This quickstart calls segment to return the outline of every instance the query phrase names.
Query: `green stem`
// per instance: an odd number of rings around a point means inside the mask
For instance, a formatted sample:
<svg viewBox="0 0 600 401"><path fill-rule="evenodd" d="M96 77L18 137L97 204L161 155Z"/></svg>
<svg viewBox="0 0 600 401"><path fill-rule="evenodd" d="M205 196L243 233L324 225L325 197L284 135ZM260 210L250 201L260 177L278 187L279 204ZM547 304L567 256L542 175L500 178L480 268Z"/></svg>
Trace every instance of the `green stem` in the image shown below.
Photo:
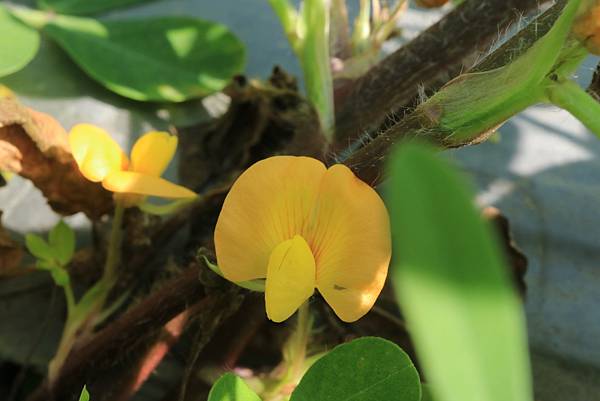
<svg viewBox="0 0 600 401"><path fill-rule="evenodd" d="M122 237L122 225L124 212L125 208L122 202L118 200L116 200L113 220L108 245L107 255L102 280L107 285L106 290L108 292L116 280L117 272L117 268L120 260L120 256Z"/></svg>
<svg viewBox="0 0 600 401"><path fill-rule="evenodd" d="M368 46L368 42L371 32L371 0L360 0L360 6L359 13L355 21L354 29L352 38L353 52L354 55L358 55Z"/></svg>
<svg viewBox="0 0 600 401"><path fill-rule="evenodd" d="M293 6L288 0L268 0L271 6L277 15L288 39L292 47L296 51L301 46L297 32L298 13Z"/></svg>
<svg viewBox="0 0 600 401"><path fill-rule="evenodd" d="M117 268L119 263L122 237L122 224L125 207L122 202L117 199L115 203L115 208L104 271L101 280L92 287L82 298L78 304L76 304L70 283L64 286L68 309L67 319L57 351L50 363L48 369L48 380L51 385L57 378L64 363L69 355L79 336L84 336L93 329L94 319L102 310L108 295L117 277Z"/></svg>
<svg viewBox="0 0 600 401"><path fill-rule="evenodd" d="M76 305L74 294L70 281L63 286L63 288L64 292L67 303L67 317L68 315L67 321L73 315Z"/></svg>
<svg viewBox="0 0 600 401"><path fill-rule="evenodd" d="M35 29L40 30L44 28L45 26L54 16L53 14L43 11L32 9L27 7L19 6L11 4L6 4L5 6L12 15L20 20L27 25Z"/></svg>
<svg viewBox="0 0 600 401"><path fill-rule="evenodd" d="M312 318L310 314L308 300L299 309L298 311L296 328L290 339L290 357L292 358L290 367L291 379L300 379L306 357L310 334L312 327Z"/></svg>
<svg viewBox="0 0 600 401"><path fill-rule="evenodd" d="M290 384L296 385L302 377L305 371L307 364L307 348L309 343L313 320L310 313L308 300L299 309L297 315L297 322L294 331L288 339L283 349L283 365L285 368L285 374L271 387L265 390L261 397L266 401L275 400L280 400L283 395L282 390Z"/></svg>
<svg viewBox="0 0 600 401"><path fill-rule="evenodd" d="M59 376L59 372L71 351L76 341L76 335L78 331L76 326L70 323L70 319L68 318L64 328L60 342L56 353L48 365L48 380L50 387Z"/></svg>
<svg viewBox="0 0 600 401"><path fill-rule="evenodd" d="M332 141L333 137L335 116L334 114L333 81L330 64L329 45L329 6L327 0L304 0L301 17L303 30L301 49L297 52L303 72L307 97L317 110L322 128L327 140Z"/></svg>
<svg viewBox="0 0 600 401"><path fill-rule="evenodd" d="M547 95L550 101L557 106L567 110L596 135L600 138L600 103L575 82L568 80L547 87Z"/></svg>

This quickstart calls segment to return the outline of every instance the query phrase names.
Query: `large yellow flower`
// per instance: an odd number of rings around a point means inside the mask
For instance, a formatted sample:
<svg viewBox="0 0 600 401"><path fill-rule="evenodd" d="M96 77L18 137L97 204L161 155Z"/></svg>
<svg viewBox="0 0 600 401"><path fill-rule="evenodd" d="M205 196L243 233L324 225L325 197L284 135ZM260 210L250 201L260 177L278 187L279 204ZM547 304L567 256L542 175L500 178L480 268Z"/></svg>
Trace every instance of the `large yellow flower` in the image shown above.
<svg viewBox="0 0 600 401"><path fill-rule="evenodd" d="M224 276L235 283L266 277L265 294L267 316L273 321L280 322L291 316L317 289L341 319L348 322L357 320L370 310L384 285L391 254L389 219L386 208L378 194L343 165L337 164L328 169L318 160L306 157L278 156L259 161L244 172L234 184L226 198L216 226L214 237L218 264Z"/></svg>
<svg viewBox="0 0 600 401"><path fill-rule="evenodd" d="M193 198L197 196L193 191L165 180L160 177L174 156L177 145L177 138L165 132L148 132L137 140L131 151L130 161L118 144L101 128L88 124L80 124L73 127L69 135L69 140L73 156L77 163L82 174L92 182L101 182L105 189L116 193L140 195L136 197L129 197L130 202L133 198L139 202L146 196L155 196L174 199Z"/></svg>

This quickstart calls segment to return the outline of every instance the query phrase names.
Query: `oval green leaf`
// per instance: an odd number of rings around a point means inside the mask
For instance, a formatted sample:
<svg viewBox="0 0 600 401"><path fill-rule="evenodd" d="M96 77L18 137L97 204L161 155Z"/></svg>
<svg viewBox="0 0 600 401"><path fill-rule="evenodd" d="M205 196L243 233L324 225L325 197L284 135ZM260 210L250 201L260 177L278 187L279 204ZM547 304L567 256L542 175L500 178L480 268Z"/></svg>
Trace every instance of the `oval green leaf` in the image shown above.
<svg viewBox="0 0 600 401"><path fill-rule="evenodd" d="M92 14L132 5L144 2L153 1L155 0L38 0L37 3L39 8L57 13L77 15Z"/></svg>
<svg viewBox="0 0 600 401"><path fill-rule="evenodd" d="M208 397L208 401L262 401L247 385L242 379L231 373L227 373L220 378L213 386Z"/></svg>
<svg viewBox="0 0 600 401"><path fill-rule="evenodd" d="M345 344L340 345L314 363L304 376L291 396L292 401L420 401L421 395L419 375L407 354L394 343L380 338L370 337L364 337Z"/></svg>
<svg viewBox="0 0 600 401"><path fill-rule="evenodd" d="M406 144L392 158L387 200L391 216L394 245L395 265L391 273L397 296L405 316L421 362L430 384L433 398L437 401L532 401L532 395L525 323L521 304L509 281L508 272L490 229L473 205L473 192L453 166L437 157L433 150L418 144Z"/></svg>
<svg viewBox="0 0 600 401"><path fill-rule="evenodd" d="M63 16L58 16L47 23L44 29L71 57L86 73L109 89L123 96L142 101L161 101L180 102L191 98L204 96L222 89L234 75L240 73L244 67L245 53L242 43L223 25L194 18L178 17L168 17L102 22L93 19Z"/></svg>
<svg viewBox="0 0 600 401"><path fill-rule="evenodd" d="M37 53L39 48L40 38L39 33L34 29L24 24L10 15L4 6L0 4L0 77L8 75L18 71L24 67L34 58Z"/></svg>
<svg viewBox="0 0 600 401"><path fill-rule="evenodd" d="M75 251L75 233L64 221L60 220L54 228L49 232L49 245L53 248L56 258L63 266L69 263Z"/></svg>
<svg viewBox="0 0 600 401"><path fill-rule="evenodd" d="M27 234L25 237L25 241L28 251L38 259L42 261L52 262L55 257L54 251L46 241L41 237L35 234Z"/></svg>

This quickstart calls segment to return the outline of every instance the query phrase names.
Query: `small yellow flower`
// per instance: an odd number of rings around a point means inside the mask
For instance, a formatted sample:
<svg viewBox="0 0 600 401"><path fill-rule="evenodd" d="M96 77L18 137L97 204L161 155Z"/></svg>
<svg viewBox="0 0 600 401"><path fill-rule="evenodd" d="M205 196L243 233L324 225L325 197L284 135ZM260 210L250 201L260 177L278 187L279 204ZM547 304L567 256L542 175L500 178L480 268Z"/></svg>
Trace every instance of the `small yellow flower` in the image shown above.
<svg viewBox="0 0 600 401"><path fill-rule="evenodd" d="M214 237L218 264L225 278L236 283L266 277L265 290L266 311L268 318L279 323L291 316L317 289L340 318L347 322L356 321L370 310L380 293L385 281L391 254L389 219L384 203L373 189L354 175L347 167L337 164L328 169L318 160L306 157L278 156L259 161L244 172L234 184L226 198L216 226Z"/></svg>
<svg viewBox="0 0 600 401"><path fill-rule="evenodd" d="M160 177L174 156L177 145L177 138L165 132L148 132L137 140L131 152L130 161L118 144L101 128L88 124L80 124L73 127L69 135L69 140L72 153L82 174L89 180L95 182L101 182L104 188L117 194L126 194L127 206L141 202L145 196L154 196L175 199L193 198L197 196L193 191L170 182Z"/></svg>

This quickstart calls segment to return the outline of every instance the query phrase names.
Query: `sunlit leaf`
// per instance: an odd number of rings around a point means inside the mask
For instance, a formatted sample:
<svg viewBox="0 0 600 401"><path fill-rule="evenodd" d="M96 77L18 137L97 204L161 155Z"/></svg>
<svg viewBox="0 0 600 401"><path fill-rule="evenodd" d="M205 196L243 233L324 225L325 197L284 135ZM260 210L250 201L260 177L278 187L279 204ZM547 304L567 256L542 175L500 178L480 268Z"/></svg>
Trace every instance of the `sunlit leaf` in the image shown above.
<svg viewBox="0 0 600 401"><path fill-rule="evenodd" d="M149 2L155 0L38 0L37 3L39 8L64 14L71 14L76 15L91 14L109 10L121 7L133 5L137 3Z"/></svg>
<svg viewBox="0 0 600 401"><path fill-rule="evenodd" d="M505 401L509 400L530 401L532 397L525 325L522 308L509 280L507 268L504 264L490 229L483 221L473 204L473 193L452 166L438 158L431 149L417 145L404 145L393 158L390 168L390 183L388 205L391 213L395 261L392 277L400 304L404 313L421 362L436 401Z"/></svg>
<svg viewBox="0 0 600 401"><path fill-rule="evenodd" d="M291 401L384 401L420 401L421 396L419 376L408 355L392 342L377 337L363 337L348 343L340 345L314 363L304 376L292 395Z"/></svg>
<svg viewBox="0 0 600 401"><path fill-rule="evenodd" d="M101 22L93 19L63 16L59 16L49 21L44 30L64 48L77 64L93 78L109 89L123 96L142 101L168 101L179 102L190 98L199 97L221 90L234 75L242 71L245 57L243 45L225 26L195 18L179 17L167 17Z"/></svg>
<svg viewBox="0 0 600 401"><path fill-rule="evenodd" d="M34 58L38 51L40 39L39 34L36 30L22 23L9 14L4 6L0 4L0 77L8 75L18 71L24 67Z"/></svg>
<svg viewBox="0 0 600 401"><path fill-rule="evenodd" d="M69 226L61 220L49 233L49 244L53 249L57 260L63 265L65 265L69 263L75 251L75 234Z"/></svg>
<svg viewBox="0 0 600 401"><path fill-rule="evenodd" d="M208 401L262 401L246 384L242 379L231 373L227 373L220 378L213 386L208 397Z"/></svg>

